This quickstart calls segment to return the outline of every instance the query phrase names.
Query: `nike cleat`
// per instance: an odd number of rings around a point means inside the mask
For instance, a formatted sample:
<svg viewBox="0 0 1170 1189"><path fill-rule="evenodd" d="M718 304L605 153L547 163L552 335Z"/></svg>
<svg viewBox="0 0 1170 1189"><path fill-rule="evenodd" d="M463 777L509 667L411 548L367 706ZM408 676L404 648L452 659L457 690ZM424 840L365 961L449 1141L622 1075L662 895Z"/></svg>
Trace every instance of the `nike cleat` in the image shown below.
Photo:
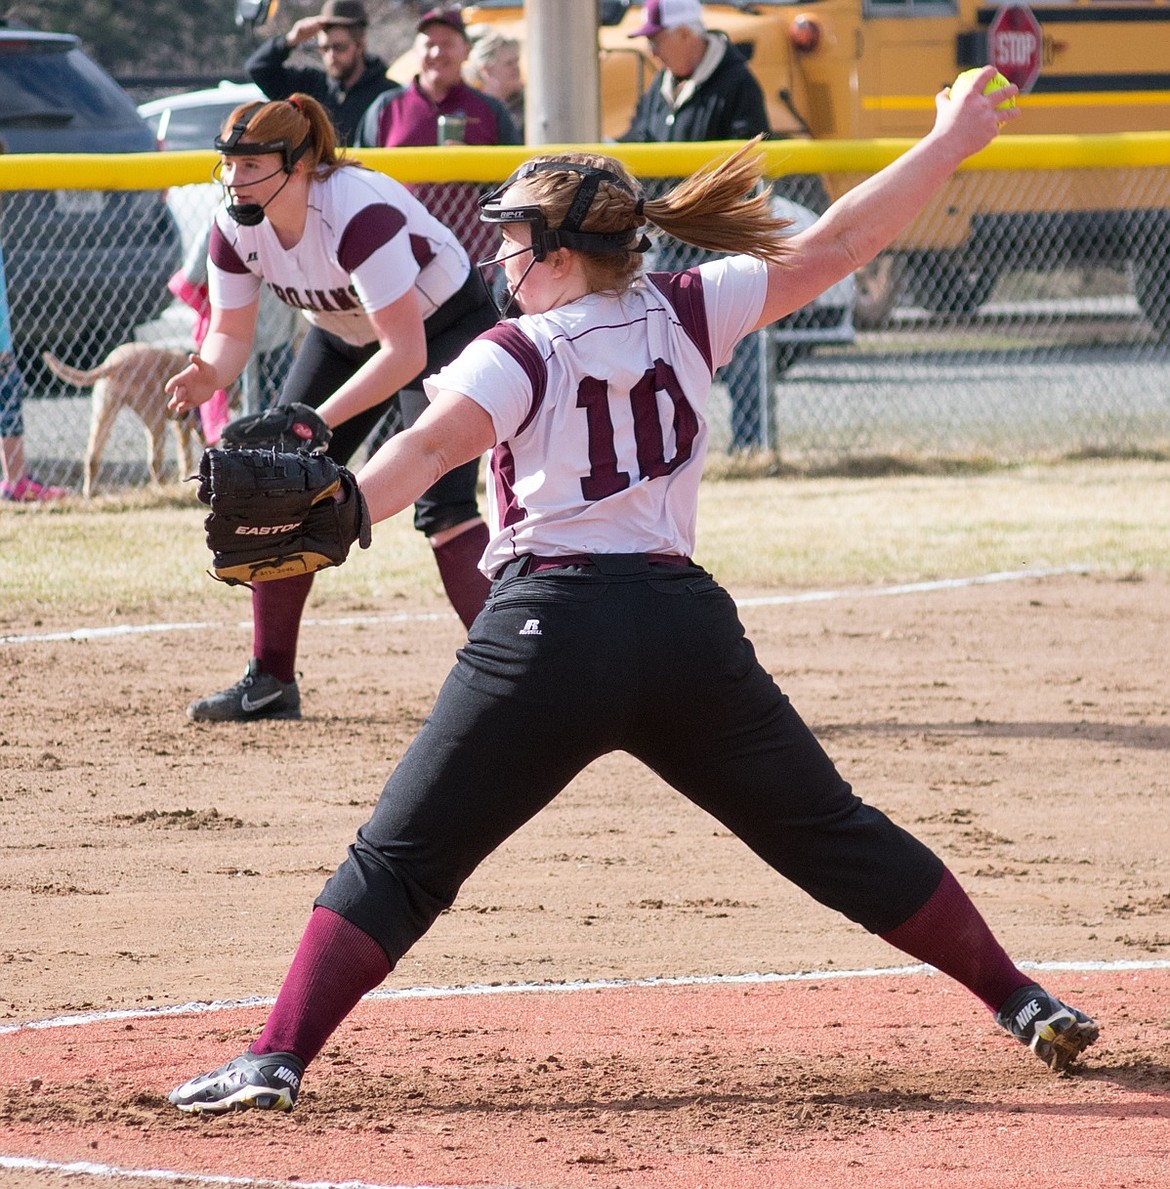
<svg viewBox="0 0 1170 1189"><path fill-rule="evenodd" d="M1021 988L1012 994L996 1016L997 1022L1030 1049L1056 1073L1062 1073L1073 1063L1080 1053L1098 1038L1099 1028L1095 1021L1082 1012L1066 1005L1046 992L1036 983Z"/></svg>
<svg viewBox="0 0 1170 1189"><path fill-rule="evenodd" d="M232 687L190 704L187 708L188 718L196 722L247 721L257 719L299 719L301 715L299 690L296 681L286 683L260 670L258 661L252 658L243 677Z"/></svg>
<svg viewBox="0 0 1170 1189"><path fill-rule="evenodd" d="M296 1100L304 1070L304 1063L292 1053L275 1053L260 1055L248 1051L215 1071L197 1076L170 1092L167 1099L180 1110L189 1113L220 1113L251 1108L291 1112Z"/></svg>

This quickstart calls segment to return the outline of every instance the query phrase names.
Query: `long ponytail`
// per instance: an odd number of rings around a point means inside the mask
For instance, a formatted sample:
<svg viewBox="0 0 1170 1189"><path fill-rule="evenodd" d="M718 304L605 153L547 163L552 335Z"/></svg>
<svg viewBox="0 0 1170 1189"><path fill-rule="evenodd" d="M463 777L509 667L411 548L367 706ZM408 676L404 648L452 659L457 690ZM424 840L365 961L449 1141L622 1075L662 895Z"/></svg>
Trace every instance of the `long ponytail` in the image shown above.
<svg viewBox="0 0 1170 1189"><path fill-rule="evenodd" d="M695 172L658 199L643 199L638 183L619 160L597 153L569 153L532 159L539 161L561 161L608 170L620 179L619 183L602 181L580 226L581 231L619 236L630 235L647 223L692 246L717 252L744 253L777 263L786 254L783 232L791 223L772 214L768 187L761 186L763 159L757 136L728 157ZM542 209L550 229L562 226L580 185L580 173L552 169L527 175L521 183L527 196ZM642 252L633 249L606 253L583 253L584 266L594 291L623 291L635 280L642 267Z"/></svg>

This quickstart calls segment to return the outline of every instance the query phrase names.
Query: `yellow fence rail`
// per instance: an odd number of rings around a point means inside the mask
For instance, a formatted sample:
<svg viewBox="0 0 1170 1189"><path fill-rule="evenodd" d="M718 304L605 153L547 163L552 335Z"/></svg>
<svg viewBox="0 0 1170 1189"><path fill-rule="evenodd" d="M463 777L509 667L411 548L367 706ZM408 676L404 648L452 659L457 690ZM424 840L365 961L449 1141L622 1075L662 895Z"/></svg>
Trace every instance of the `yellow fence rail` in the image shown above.
<svg viewBox="0 0 1170 1189"><path fill-rule="evenodd" d="M712 449L734 458L763 454L810 466L884 457L1017 460L1079 452L1170 454L1170 132L1089 136L1005 135L964 166L886 255L751 340L717 376L709 408ZM89 367L129 339L180 352L194 347L195 312L173 298L170 282L184 260L200 262L210 221L224 194L212 181L214 151L113 155L0 155L0 223L16 352L25 382L26 448L41 480L78 487L90 416L91 395L58 379L42 359L45 349L72 366ZM743 142L701 144L411 148L352 151L355 158L406 183L426 185L425 200L477 258L488 255L473 188L498 181L535 154L584 148L617 157L651 189L722 160ZM761 145L779 213L798 230L811 224L829 201L908 150L911 139L867 141L772 140ZM236 398L249 411L278 399L304 320L267 292L253 357ZM100 485L147 481L140 427L128 413L120 417L102 464ZM656 236L646 267L673 271L698 263L703 253Z"/></svg>
<svg viewBox="0 0 1170 1189"><path fill-rule="evenodd" d="M708 142L700 144L644 145L609 144L490 147L369 149L352 151L367 166L388 172L404 183L461 181L488 182L500 180L533 155L569 150L602 152L620 159L638 176L663 177L684 175L720 159L741 146L741 142ZM13 154L0 157L0 189L144 190L209 181L217 156L212 150L138 154ZM1092 136L1005 136L965 163L963 170L1043 170L1170 167L1170 133L1129 133ZM894 160L915 142L904 138L867 141L768 141L762 145L769 175L776 176L795 173L872 173Z"/></svg>

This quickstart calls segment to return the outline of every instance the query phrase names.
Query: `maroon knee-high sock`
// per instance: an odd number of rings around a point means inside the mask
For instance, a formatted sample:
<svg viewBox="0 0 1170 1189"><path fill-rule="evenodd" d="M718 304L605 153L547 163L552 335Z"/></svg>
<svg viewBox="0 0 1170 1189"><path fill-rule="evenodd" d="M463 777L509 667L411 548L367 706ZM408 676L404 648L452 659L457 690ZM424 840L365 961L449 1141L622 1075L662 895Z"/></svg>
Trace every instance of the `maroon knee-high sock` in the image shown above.
<svg viewBox="0 0 1170 1189"><path fill-rule="evenodd" d="M392 967L382 947L369 935L329 908L316 907L312 913L291 966L260 1037L250 1046L254 1053L292 1052L307 1064L315 1058L327 1040L365 993L380 985Z"/></svg>
<svg viewBox="0 0 1170 1189"><path fill-rule="evenodd" d="M294 681L299 628L304 608L313 583L312 573L272 581L256 583L252 592L254 640L253 652L261 670L286 683Z"/></svg>
<svg viewBox="0 0 1170 1189"><path fill-rule="evenodd" d="M995 1013L1015 989L1035 982L1016 967L997 940L972 902L950 871L946 870L938 887L924 905L903 924L881 936L888 943L947 974L965 986Z"/></svg>
<svg viewBox="0 0 1170 1189"><path fill-rule="evenodd" d="M490 588L490 582L477 567L490 538L487 526L482 520L463 532L434 548L434 555L445 590L449 599L465 627L469 628L483 606Z"/></svg>

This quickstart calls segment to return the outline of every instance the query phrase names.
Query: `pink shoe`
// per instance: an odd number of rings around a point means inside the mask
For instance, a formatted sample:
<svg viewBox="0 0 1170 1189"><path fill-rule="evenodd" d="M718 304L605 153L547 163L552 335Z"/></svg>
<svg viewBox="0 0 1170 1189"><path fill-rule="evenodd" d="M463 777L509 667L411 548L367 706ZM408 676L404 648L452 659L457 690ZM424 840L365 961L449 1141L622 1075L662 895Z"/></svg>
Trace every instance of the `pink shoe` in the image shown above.
<svg viewBox="0 0 1170 1189"><path fill-rule="evenodd" d="M66 488L44 485L28 475L14 483L4 482L0 483L0 499L13 502L31 502L55 500L67 497L70 493Z"/></svg>

